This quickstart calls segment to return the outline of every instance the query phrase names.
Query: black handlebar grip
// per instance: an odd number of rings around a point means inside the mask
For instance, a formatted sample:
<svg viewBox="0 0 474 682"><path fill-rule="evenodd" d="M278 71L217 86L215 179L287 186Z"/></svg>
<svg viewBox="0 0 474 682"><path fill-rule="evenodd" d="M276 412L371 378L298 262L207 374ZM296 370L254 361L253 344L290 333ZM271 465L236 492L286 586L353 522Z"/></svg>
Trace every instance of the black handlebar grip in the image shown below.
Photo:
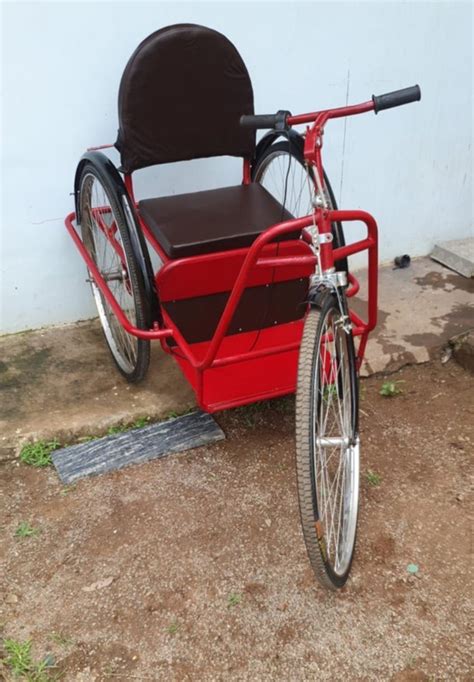
<svg viewBox="0 0 474 682"><path fill-rule="evenodd" d="M273 128L276 123L276 115L242 115L240 119L240 125L245 128L264 129Z"/></svg>
<svg viewBox="0 0 474 682"><path fill-rule="evenodd" d="M240 125L245 128L262 129L272 129L283 130L288 127L286 121L288 116L291 116L291 112L283 110L279 110L276 114L262 115L242 115L240 119Z"/></svg>
<svg viewBox="0 0 474 682"><path fill-rule="evenodd" d="M377 96L373 95L372 98L374 105L374 110L376 114L382 110L391 108L421 100L421 91L419 86L415 85L407 88Z"/></svg>

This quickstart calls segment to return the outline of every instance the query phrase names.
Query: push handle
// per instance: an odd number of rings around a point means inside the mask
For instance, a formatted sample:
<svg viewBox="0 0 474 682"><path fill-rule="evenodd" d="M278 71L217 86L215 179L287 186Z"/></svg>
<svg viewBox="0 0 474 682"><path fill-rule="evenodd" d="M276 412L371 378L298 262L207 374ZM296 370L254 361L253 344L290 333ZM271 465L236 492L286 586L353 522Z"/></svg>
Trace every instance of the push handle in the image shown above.
<svg viewBox="0 0 474 682"><path fill-rule="evenodd" d="M419 85L414 86L377 96L373 95L372 100L374 104L374 110L376 114L382 110L391 108L421 100L421 91Z"/></svg>
<svg viewBox="0 0 474 682"><path fill-rule="evenodd" d="M289 115L290 117L292 112L281 110L275 114L261 115L242 115L240 119L240 125L245 128L262 129L270 129L283 130L287 128L287 119Z"/></svg>

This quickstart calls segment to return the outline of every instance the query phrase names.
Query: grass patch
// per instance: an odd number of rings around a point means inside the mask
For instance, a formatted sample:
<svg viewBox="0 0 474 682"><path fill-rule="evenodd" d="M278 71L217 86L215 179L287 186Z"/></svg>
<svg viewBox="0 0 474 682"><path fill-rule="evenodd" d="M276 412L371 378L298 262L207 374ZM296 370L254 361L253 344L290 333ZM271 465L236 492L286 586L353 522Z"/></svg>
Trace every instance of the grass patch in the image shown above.
<svg viewBox="0 0 474 682"><path fill-rule="evenodd" d="M381 481L382 480L380 475L372 470L368 469L366 473L366 478L370 486L376 487L380 485Z"/></svg>
<svg viewBox="0 0 474 682"><path fill-rule="evenodd" d="M404 383L402 379L398 381L387 381L383 383L381 388L379 392L381 396L388 397L393 397L402 393L403 392L401 388L397 384Z"/></svg>
<svg viewBox="0 0 474 682"><path fill-rule="evenodd" d="M124 424L120 424L110 427L107 432L107 435L114 435L126 432L132 429L141 428L147 425L150 421L150 417L138 417L134 422ZM91 437L92 440L97 437Z"/></svg>
<svg viewBox="0 0 474 682"><path fill-rule="evenodd" d="M32 526L27 522L21 522L15 531L14 536L20 538L32 537L38 535L40 531L36 528Z"/></svg>
<svg viewBox="0 0 474 682"><path fill-rule="evenodd" d="M107 431L107 435L115 435L121 433L122 433L128 430L128 427L125 425L117 425L110 427Z"/></svg>
<svg viewBox="0 0 474 682"><path fill-rule="evenodd" d="M29 682L51 682L59 677L52 677L48 671L52 666L52 658L49 656L38 662L33 661L31 650L31 642L29 640L22 642L12 639L3 639L3 648L6 655L3 660L3 664L14 676Z"/></svg>
<svg viewBox="0 0 474 682"><path fill-rule="evenodd" d="M49 441L41 440L28 444L23 447L20 453L20 461L26 464L39 468L50 466L52 463L51 453L60 447L60 442L56 439Z"/></svg>
<svg viewBox="0 0 474 682"><path fill-rule="evenodd" d="M231 593L228 598L227 603L227 607L230 608L234 607L241 603L242 599L241 595L237 593Z"/></svg>

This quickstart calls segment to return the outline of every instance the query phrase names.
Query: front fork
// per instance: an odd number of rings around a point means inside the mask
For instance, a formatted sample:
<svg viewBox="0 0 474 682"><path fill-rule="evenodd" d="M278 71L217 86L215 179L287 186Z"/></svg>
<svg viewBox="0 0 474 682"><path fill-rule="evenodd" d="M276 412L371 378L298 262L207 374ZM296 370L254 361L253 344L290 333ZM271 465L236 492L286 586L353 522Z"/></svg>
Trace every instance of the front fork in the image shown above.
<svg viewBox="0 0 474 682"><path fill-rule="evenodd" d="M329 211L324 208L317 208L314 213L314 219L316 247L318 262L317 272L312 277L310 290L312 294L323 288L334 292L338 300L346 332L352 331L353 336L361 336L357 352L357 369L359 370L362 363L369 332L375 328L377 319L377 281L378 251L377 226L373 216L363 211ZM354 276L335 269L335 262L341 259L363 251L368 251L368 276L367 305L368 317L367 321L362 320L354 311L349 311L346 299L357 293L359 286ZM332 245L331 222L338 219L342 222L360 221L367 226L367 237L359 241L334 249ZM348 280L352 287L346 288Z"/></svg>
<svg viewBox="0 0 474 682"><path fill-rule="evenodd" d="M315 233L313 238L318 242L315 246L316 254L318 258L317 271L311 278L309 300L315 297L316 294L323 289L332 290L336 296L341 314L345 332L350 333L352 329L352 325L349 313L345 294L348 282L348 277L346 271L336 271L334 255L332 241L333 243L332 221L330 218L328 208L316 208L314 213L315 219Z"/></svg>

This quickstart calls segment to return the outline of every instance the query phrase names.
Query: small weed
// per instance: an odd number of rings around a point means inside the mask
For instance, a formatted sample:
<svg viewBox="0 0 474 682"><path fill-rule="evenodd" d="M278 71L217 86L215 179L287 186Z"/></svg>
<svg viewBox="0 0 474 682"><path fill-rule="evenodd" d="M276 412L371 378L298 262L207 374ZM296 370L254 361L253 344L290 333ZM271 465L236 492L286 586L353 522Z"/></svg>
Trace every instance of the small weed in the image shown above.
<svg viewBox="0 0 474 682"><path fill-rule="evenodd" d="M85 443L90 442L95 440L100 437L99 436L89 435L88 436L84 436L77 439L77 442L80 443Z"/></svg>
<svg viewBox="0 0 474 682"><path fill-rule="evenodd" d="M21 677L28 682L52 682L52 677L47 673L47 668L51 667L52 660L49 656L39 662L34 662L32 658L31 649L31 641L22 642L11 639L3 639L3 646L4 650L7 655L3 662L15 677Z"/></svg>
<svg viewBox="0 0 474 682"><path fill-rule="evenodd" d="M325 385L323 391L323 401L327 403L331 397L336 396L337 394L337 387L334 383L329 385Z"/></svg>
<svg viewBox="0 0 474 682"><path fill-rule="evenodd" d="M5 660L6 665L16 676L25 675L30 671L32 663L31 650L31 641L19 642L12 639L5 639L3 642L3 646L7 656Z"/></svg>
<svg viewBox="0 0 474 682"><path fill-rule="evenodd" d="M381 396L388 397L393 397L402 393L402 390L397 385L401 383L405 383L401 380L397 381L387 381L383 383L381 388L379 392Z"/></svg>
<svg viewBox="0 0 474 682"><path fill-rule="evenodd" d="M114 435L122 433L128 430L130 428L124 424L121 424L110 427L107 432L107 435Z"/></svg>
<svg viewBox="0 0 474 682"><path fill-rule="evenodd" d="M74 484L70 485L67 485L62 488L60 492L61 497L62 496L66 496L76 488L76 485Z"/></svg>
<svg viewBox="0 0 474 682"><path fill-rule="evenodd" d="M62 633L57 632L53 632L49 635L49 639L59 645L63 647L67 647L73 644L74 640L66 636Z"/></svg>
<svg viewBox="0 0 474 682"><path fill-rule="evenodd" d="M51 453L60 447L60 442L56 439L49 441L38 441L25 445L20 452L20 460L25 463L35 467L45 467L51 465L52 461L51 457Z"/></svg>
<svg viewBox="0 0 474 682"><path fill-rule="evenodd" d="M173 621L166 629L167 633L171 635L175 635L178 631L180 627L180 625L175 621Z"/></svg>
<svg viewBox="0 0 474 682"><path fill-rule="evenodd" d="M228 598L227 603L227 607L230 608L238 605L242 600L242 596L239 594L235 593L231 593Z"/></svg>
<svg viewBox="0 0 474 682"><path fill-rule="evenodd" d="M30 525L28 522L21 522L15 531L14 536L19 538L32 537L38 534L39 530Z"/></svg>
<svg viewBox="0 0 474 682"><path fill-rule="evenodd" d="M139 417L133 422L126 424L120 424L110 427L107 432L107 435L114 435L126 432L132 429L137 428L141 428L147 425L150 421L150 417Z"/></svg>
<svg viewBox="0 0 474 682"><path fill-rule="evenodd" d="M179 411L175 411L173 410L167 413L166 417L165 415L165 420L177 418L181 416L183 416L192 412L197 408L193 407L189 407Z"/></svg>
<svg viewBox="0 0 474 682"><path fill-rule="evenodd" d="M366 478L370 486L376 487L380 485L381 481L381 476L377 473L369 469L368 469L366 473Z"/></svg>
<svg viewBox="0 0 474 682"><path fill-rule="evenodd" d="M136 419L133 423L131 428L141 428L145 426L149 423L150 419L150 417L141 417Z"/></svg>

